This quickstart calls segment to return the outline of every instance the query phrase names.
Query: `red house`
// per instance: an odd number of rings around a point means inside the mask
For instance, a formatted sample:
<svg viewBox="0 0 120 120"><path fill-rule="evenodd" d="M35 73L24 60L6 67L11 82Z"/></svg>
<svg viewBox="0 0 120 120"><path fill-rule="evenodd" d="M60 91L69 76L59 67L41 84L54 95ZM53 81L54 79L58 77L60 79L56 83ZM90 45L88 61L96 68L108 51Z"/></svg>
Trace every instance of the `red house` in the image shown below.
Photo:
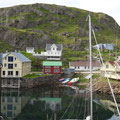
<svg viewBox="0 0 120 120"><path fill-rule="evenodd" d="M43 61L43 73L48 74L61 74L61 72L62 62L60 61Z"/></svg>

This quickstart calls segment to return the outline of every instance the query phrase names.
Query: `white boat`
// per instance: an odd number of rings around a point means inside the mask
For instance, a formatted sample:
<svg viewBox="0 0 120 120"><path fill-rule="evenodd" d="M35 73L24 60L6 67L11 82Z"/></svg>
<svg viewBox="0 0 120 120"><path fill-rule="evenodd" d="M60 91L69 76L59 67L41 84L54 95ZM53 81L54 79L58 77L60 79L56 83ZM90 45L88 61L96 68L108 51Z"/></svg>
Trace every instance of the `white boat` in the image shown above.
<svg viewBox="0 0 120 120"><path fill-rule="evenodd" d="M62 83L65 83L69 82L70 78L66 78Z"/></svg>
<svg viewBox="0 0 120 120"><path fill-rule="evenodd" d="M78 82L79 78L78 76L78 78L74 78L68 83L70 84Z"/></svg>

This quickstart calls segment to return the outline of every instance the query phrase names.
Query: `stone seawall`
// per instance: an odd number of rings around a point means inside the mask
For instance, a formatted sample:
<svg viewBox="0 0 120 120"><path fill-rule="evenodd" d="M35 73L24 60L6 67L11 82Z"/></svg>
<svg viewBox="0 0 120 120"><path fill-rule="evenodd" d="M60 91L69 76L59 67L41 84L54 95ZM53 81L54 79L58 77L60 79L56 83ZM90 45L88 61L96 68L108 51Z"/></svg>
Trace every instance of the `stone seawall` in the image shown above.
<svg viewBox="0 0 120 120"><path fill-rule="evenodd" d="M47 76L35 78L22 78L21 80L20 87L23 88L36 88L42 86L50 86L48 85L54 86L58 85L61 83L57 80L61 78L61 75L50 75L52 76Z"/></svg>

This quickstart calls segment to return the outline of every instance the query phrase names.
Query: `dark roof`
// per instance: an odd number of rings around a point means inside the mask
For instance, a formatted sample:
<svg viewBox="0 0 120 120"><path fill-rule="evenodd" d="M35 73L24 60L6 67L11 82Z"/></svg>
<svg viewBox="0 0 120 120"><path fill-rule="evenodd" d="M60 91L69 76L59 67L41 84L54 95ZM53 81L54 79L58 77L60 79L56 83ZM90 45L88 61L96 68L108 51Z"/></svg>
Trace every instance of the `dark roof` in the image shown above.
<svg viewBox="0 0 120 120"><path fill-rule="evenodd" d="M90 62L88 61L72 61L74 62L70 62L69 65L72 66L90 66ZM93 67L99 67L100 66L100 62L96 61L93 61L92 64Z"/></svg>
<svg viewBox="0 0 120 120"><path fill-rule="evenodd" d="M51 50L51 46L54 45L57 47L57 50L62 50L62 44L46 44L46 50Z"/></svg>

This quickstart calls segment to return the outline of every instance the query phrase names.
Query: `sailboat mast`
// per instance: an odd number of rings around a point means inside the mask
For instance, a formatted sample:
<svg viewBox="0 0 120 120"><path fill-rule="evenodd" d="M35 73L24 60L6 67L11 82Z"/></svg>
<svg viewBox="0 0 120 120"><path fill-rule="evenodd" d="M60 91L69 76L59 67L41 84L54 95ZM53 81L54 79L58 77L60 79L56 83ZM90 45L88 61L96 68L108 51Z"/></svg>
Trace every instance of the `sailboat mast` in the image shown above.
<svg viewBox="0 0 120 120"><path fill-rule="evenodd" d="M93 92L92 87L92 46L91 33L91 17L89 14L88 18L89 16L89 43L90 57L90 111L91 109L90 114L91 115L90 120L93 120L93 101L92 103L93 99L93 94L92 90Z"/></svg>

